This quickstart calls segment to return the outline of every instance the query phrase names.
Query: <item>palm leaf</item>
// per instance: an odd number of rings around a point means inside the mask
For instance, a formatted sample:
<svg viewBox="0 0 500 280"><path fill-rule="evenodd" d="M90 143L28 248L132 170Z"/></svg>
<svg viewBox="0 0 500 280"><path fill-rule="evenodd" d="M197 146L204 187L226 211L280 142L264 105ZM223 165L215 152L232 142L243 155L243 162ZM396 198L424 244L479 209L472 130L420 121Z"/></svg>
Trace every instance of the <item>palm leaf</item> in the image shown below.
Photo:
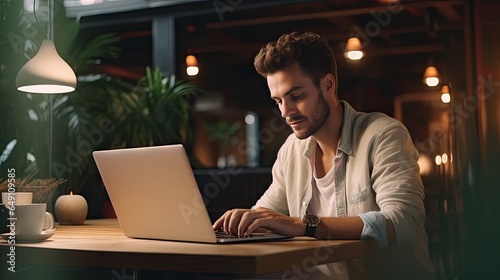
<svg viewBox="0 0 500 280"><path fill-rule="evenodd" d="M108 33L106 34L102 34L94 38L87 43L77 47L74 53L79 55L70 57L70 61L74 61L73 66L75 72L79 72L87 70L88 66L94 64L95 59L104 58L116 58L119 52L119 48L115 44L119 41L119 37L112 33Z"/></svg>

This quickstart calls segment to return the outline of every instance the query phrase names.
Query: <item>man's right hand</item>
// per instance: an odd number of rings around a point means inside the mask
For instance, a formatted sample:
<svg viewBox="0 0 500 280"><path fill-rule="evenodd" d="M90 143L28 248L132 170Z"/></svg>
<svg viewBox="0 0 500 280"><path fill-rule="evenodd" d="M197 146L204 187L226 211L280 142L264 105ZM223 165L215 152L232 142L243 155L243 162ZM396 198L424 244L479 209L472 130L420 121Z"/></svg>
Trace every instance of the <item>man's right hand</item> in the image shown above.
<svg viewBox="0 0 500 280"><path fill-rule="evenodd" d="M288 216L266 208L257 208L255 209L235 209L226 211L213 225L213 229L217 230L221 229L228 233L239 236L249 235L259 229L268 229L275 233L290 236L302 236L305 231L305 226L299 218L293 218Z"/></svg>

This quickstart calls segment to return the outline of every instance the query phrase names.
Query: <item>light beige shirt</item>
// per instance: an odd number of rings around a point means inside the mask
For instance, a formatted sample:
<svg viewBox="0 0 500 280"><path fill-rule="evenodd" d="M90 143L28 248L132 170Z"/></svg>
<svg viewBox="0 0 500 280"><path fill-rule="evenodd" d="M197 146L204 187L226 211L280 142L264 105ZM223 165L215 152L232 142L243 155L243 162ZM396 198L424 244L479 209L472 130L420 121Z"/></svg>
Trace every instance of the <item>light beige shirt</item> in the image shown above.
<svg viewBox="0 0 500 280"><path fill-rule="evenodd" d="M345 174L337 174L335 188L336 210L338 217L349 217L372 211L378 211L393 222L397 239L397 245L391 245L383 249L383 257L357 259L343 263L334 264L338 275L342 275L342 279L435 279L428 251L428 243L424 225L425 217L423 185L419 173L419 168L417 163L418 153L406 128L400 122L381 113L364 113L355 111L347 102L341 100L344 112L340 143L338 147L347 157ZM273 180L269 188L254 206L266 207L293 217L301 217L306 211L312 196L311 184L313 179L309 160L317 144L313 137L301 141L292 134L288 138L278 152L277 158L272 170Z"/></svg>

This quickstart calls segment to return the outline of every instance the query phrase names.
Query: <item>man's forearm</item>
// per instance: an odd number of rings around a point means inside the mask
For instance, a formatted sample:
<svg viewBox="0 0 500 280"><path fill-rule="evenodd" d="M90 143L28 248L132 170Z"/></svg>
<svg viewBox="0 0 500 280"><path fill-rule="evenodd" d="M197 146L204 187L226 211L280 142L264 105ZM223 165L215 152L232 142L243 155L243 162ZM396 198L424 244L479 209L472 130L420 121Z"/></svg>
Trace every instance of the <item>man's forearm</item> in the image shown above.
<svg viewBox="0 0 500 280"><path fill-rule="evenodd" d="M363 230L364 224L363 220L358 216L353 217L327 217L321 218L321 222L318 226L316 232L315 237L319 239L360 239ZM396 244L396 237L393 224L389 219L386 219L386 225L387 241L391 244Z"/></svg>
<svg viewBox="0 0 500 280"><path fill-rule="evenodd" d="M357 217L327 217L321 218L321 223L319 224L315 234L315 237L319 239L360 239L361 234L364 224L360 217L356 216Z"/></svg>

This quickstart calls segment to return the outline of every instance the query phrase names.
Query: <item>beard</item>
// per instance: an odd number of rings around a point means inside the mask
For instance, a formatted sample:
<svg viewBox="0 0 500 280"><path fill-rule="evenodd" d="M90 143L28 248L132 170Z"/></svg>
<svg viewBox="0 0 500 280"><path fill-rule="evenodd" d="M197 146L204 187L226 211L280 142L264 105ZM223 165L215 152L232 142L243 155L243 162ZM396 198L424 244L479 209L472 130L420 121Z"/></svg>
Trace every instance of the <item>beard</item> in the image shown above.
<svg viewBox="0 0 500 280"><path fill-rule="evenodd" d="M330 108L328 104L323 95L322 90L318 90L318 99L316 108L315 112L311 117L307 117L294 115L287 117L287 122L296 121L302 120L306 126L304 131L298 130L293 130L295 135L299 139L305 139L316 133L324 124L330 113Z"/></svg>

